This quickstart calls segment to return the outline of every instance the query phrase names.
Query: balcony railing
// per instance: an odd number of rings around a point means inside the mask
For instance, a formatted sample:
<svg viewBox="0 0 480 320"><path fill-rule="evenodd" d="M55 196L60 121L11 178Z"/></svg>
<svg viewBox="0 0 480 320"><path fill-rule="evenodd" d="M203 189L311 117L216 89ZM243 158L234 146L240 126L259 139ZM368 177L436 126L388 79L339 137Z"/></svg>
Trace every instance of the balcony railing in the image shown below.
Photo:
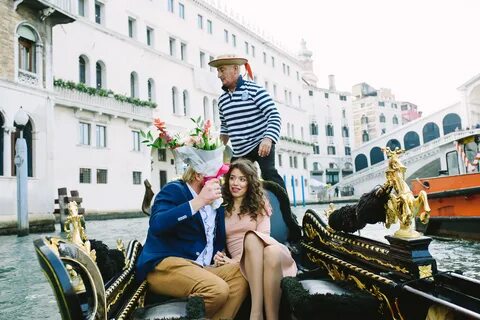
<svg viewBox="0 0 480 320"><path fill-rule="evenodd" d="M32 86L39 86L40 81L39 80L39 75L35 73L30 72L25 70L19 69L18 72L18 82L24 84Z"/></svg>
<svg viewBox="0 0 480 320"><path fill-rule="evenodd" d="M44 20L50 17L53 25L59 24L70 23L74 21L73 11L72 0L14 0L14 5L15 9L21 5L27 6L39 12L41 20Z"/></svg>
<svg viewBox="0 0 480 320"><path fill-rule="evenodd" d="M128 119L132 119L149 123L151 122L153 117L152 108L143 106L137 106L130 103L119 101L112 97L107 97L91 95L87 93L67 88L55 87L55 92L57 93L56 102L61 105L78 109L87 110L104 114L108 114Z"/></svg>

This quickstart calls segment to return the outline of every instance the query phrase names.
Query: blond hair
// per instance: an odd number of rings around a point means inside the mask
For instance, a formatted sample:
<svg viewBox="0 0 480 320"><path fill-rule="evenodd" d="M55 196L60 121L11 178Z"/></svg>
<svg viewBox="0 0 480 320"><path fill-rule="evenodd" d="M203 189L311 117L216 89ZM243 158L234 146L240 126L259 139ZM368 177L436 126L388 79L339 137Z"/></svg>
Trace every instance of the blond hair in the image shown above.
<svg viewBox="0 0 480 320"><path fill-rule="evenodd" d="M195 180L196 175L197 173L193 168L189 166L184 172L182 175L182 180L185 182L189 183Z"/></svg>

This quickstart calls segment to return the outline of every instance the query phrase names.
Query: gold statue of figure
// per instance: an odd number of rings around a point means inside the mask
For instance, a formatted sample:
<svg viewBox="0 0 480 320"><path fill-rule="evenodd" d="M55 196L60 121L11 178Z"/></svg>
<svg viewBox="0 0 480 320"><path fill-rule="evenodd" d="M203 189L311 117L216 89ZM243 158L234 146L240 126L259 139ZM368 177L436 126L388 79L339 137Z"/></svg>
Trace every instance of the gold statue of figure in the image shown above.
<svg viewBox="0 0 480 320"><path fill-rule="evenodd" d="M96 260L96 255L95 250L91 250L90 243L87 238L84 227L83 216L78 214L78 210L77 203L73 201L69 202L67 206L69 213L64 225L64 230L67 234L67 239L77 245L90 255L94 262Z"/></svg>
<svg viewBox="0 0 480 320"><path fill-rule="evenodd" d="M386 172L386 182L383 187L392 187L396 194L391 193L387 204L386 227L388 228L399 220L401 228L394 233L394 237L405 238L416 238L421 235L413 229L414 218L419 215L420 221L424 224L428 222L430 211L426 191L420 191L417 197L414 196L409 187L405 181L405 175L406 167L399 161L399 155L405 150L397 148L393 151L388 147L382 149L386 154L389 160Z"/></svg>

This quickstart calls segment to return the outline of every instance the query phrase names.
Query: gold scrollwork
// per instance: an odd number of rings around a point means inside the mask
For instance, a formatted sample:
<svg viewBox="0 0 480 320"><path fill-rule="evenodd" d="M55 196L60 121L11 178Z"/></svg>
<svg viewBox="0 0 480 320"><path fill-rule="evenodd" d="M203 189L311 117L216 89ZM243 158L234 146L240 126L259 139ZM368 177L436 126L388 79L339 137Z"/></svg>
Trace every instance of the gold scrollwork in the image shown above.
<svg viewBox="0 0 480 320"><path fill-rule="evenodd" d="M424 278L431 277L433 273L432 270L432 265L429 264L429 265L418 266L419 273L419 277L421 278Z"/></svg>
<svg viewBox="0 0 480 320"><path fill-rule="evenodd" d="M59 257L60 257L59 248L58 250L59 244L59 243L61 240L62 239L51 237L53 238L49 238L49 242L48 240L47 244L54 253Z"/></svg>
<svg viewBox="0 0 480 320"><path fill-rule="evenodd" d="M379 300L384 302L388 309L393 319L397 319L391 303L387 296L383 293L377 285L373 285L369 288L357 277L351 274L345 275L345 273L339 269L338 265L334 264L329 264L322 259L317 258L314 254L307 253L307 255L311 261L319 265L320 262L327 271L330 277L334 280L340 281L344 281L348 280L354 283L359 289L367 292L374 296ZM355 269L352 271L360 272L364 271L360 268L349 264L350 269ZM400 313L397 306L397 313L400 317L400 319L404 320Z"/></svg>
<svg viewBox="0 0 480 320"><path fill-rule="evenodd" d="M318 232L309 224L304 224L304 228L308 234L309 239L313 239L316 236L321 243L327 246L343 252L347 253L351 255L357 256L368 261L372 261L381 265L395 270L402 273L409 274L408 268L394 265L383 261L377 258L367 256L359 252L352 250L347 249L343 246L335 244L329 240L328 242L322 239Z"/></svg>

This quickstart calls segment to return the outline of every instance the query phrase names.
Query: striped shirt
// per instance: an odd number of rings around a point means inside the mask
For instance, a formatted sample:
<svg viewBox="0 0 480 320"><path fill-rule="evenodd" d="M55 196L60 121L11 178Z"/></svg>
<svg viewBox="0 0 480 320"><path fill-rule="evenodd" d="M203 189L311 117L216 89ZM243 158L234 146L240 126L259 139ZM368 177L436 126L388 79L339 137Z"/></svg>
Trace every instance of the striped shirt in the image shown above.
<svg viewBox="0 0 480 320"><path fill-rule="evenodd" d="M229 92L227 88L223 87L224 93L220 96L218 104L219 108L219 114L221 123L220 134L229 136L232 146L234 157L240 157L246 155L252 150L266 137L270 138L275 143L277 143L280 135L281 123L280 115L272 99L265 89L253 82L244 80L240 75L237 81L237 85L234 92Z"/></svg>

